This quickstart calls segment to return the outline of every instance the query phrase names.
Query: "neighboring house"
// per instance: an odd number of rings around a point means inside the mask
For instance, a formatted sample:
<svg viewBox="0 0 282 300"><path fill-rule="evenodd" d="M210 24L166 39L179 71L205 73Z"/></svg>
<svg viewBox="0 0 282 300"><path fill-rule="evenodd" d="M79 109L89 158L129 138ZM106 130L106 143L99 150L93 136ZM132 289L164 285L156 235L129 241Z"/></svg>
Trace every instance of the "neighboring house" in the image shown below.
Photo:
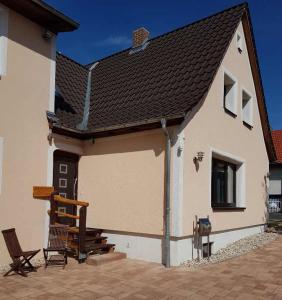
<svg viewBox="0 0 282 300"><path fill-rule="evenodd" d="M227 244L245 236L263 231L266 220L267 178L269 170L269 161L276 161L268 120L249 11L246 4L242 4L150 40L148 31L142 28L133 32L133 47L88 65L82 65L61 54L57 53L55 106L49 96L50 79L46 84L46 102L42 94L38 97L36 81L45 76L50 78L50 69L41 72L31 83L15 82L7 106L12 108L4 113L4 118L17 118L17 123L0 118L0 131L4 122L8 132L0 132L4 139L2 190L5 194L0 214L5 214L4 223L1 216L1 228L15 226L25 238L26 245L41 245L47 234L48 218L44 202L31 199L31 186L52 184L66 198L78 198L90 202L87 214L87 223L89 227L103 228L111 243L116 243L116 249L127 253L129 257L177 265L192 257L192 240L194 216L203 217L209 215L213 230L211 238L213 252ZM27 92L35 93L36 102L26 108ZM11 150L6 150L6 136L10 131L13 136ZM46 142L47 130L42 111L47 110L50 132ZM13 94L22 83L25 93L21 90L19 96ZM24 74L16 76L29 80L26 69ZM11 126L21 129L16 137ZM72 211L72 207L60 207L68 212Z"/></svg>
<svg viewBox="0 0 282 300"><path fill-rule="evenodd" d="M275 130L273 131L272 132L272 136L276 153L277 159L276 161L271 163L270 166L270 175L269 198L269 212L271 213L275 213L282 212L282 130Z"/></svg>

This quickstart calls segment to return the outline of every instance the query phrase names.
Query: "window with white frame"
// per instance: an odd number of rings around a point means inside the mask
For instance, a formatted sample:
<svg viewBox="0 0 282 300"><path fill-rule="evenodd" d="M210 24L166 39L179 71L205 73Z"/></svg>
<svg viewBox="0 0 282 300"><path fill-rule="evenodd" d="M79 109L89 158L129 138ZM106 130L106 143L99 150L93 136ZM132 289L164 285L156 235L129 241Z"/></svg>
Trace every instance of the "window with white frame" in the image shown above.
<svg viewBox="0 0 282 300"><path fill-rule="evenodd" d="M3 6L0 3L0 77L6 75L7 54L7 47L8 39L7 41L8 29L8 9Z"/></svg>
<svg viewBox="0 0 282 300"><path fill-rule="evenodd" d="M242 90L242 119L244 123L252 127L253 125L253 103L252 96L244 90Z"/></svg>
<svg viewBox="0 0 282 300"><path fill-rule="evenodd" d="M241 52L242 54L243 48L243 40L242 36L240 32L237 32L236 35L236 40L237 48L240 54Z"/></svg>
<svg viewBox="0 0 282 300"><path fill-rule="evenodd" d="M214 153L212 154L211 171L211 204L212 208L224 208L222 209L231 208L245 208L245 165L243 161L225 156L221 155L223 154Z"/></svg>
<svg viewBox="0 0 282 300"><path fill-rule="evenodd" d="M223 96L224 107L227 111L232 113L232 114L236 116L237 114L237 85L236 81L233 76L224 72L224 98Z"/></svg>

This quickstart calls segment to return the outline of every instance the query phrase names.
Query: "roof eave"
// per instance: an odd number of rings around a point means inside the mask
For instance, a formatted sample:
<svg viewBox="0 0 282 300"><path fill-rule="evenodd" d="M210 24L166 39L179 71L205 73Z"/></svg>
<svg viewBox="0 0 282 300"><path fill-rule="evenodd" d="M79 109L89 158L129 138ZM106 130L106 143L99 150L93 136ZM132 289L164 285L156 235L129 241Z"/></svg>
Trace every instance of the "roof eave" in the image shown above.
<svg viewBox="0 0 282 300"><path fill-rule="evenodd" d="M55 33L64 32L74 31L74 30L78 29L79 25L77 22L65 15L46 3L40 0L20 0L22 1L14 0L0 0L0 2L9 8L15 11L31 20L36 23Z"/></svg>
<svg viewBox="0 0 282 300"><path fill-rule="evenodd" d="M97 138L106 137L125 134L161 128L161 118L156 118L158 119L154 119L146 120L141 122L129 123L121 125L107 127L96 129L92 131L85 132L68 128L55 123L52 127L52 132L58 134L80 139L85 140L93 138ZM172 126L179 125L184 120L185 114L173 116L168 117L164 117L167 121L167 126Z"/></svg>
<svg viewBox="0 0 282 300"><path fill-rule="evenodd" d="M251 20L249 10L247 5L246 9L247 8L243 16L242 21L245 32L250 32L251 39L249 41L246 37L246 41L248 49L253 50L253 54L254 60L251 60L252 55L250 55L251 65L252 71L257 92L258 92L258 101L259 109L263 131L266 148L268 156L270 162L275 162L277 159L271 134L271 131L268 116L263 87L257 52ZM245 16L245 22L243 21Z"/></svg>

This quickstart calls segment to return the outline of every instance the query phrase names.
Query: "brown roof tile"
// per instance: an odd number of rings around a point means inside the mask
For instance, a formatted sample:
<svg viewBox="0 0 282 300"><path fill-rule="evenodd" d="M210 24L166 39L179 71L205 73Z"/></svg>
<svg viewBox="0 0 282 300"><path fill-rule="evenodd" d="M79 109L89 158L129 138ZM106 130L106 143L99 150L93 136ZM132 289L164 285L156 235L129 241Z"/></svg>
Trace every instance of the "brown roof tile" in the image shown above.
<svg viewBox="0 0 282 300"><path fill-rule="evenodd" d="M89 119L87 131L91 132L104 128L123 126L127 124L141 123L146 121L183 115L192 108L205 96L238 24L246 8L245 3L171 32L150 40L145 50L133 54L129 53L131 48L101 60L92 72L91 99ZM86 69L59 53L57 64L57 85L65 100L76 109L76 114L65 113L61 111L55 111L64 126L75 129L77 124L82 121L82 116L83 106L86 89Z"/></svg>

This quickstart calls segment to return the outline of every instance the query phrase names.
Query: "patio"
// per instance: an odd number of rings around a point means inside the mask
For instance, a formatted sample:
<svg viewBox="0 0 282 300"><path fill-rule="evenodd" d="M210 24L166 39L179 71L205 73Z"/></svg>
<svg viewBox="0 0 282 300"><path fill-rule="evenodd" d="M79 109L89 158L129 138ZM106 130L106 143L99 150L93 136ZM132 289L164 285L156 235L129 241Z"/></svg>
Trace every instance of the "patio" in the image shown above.
<svg viewBox="0 0 282 300"><path fill-rule="evenodd" d="M55 299L97 299L102 300L125 299L129 300L140 299L242 299L282 299L282 237L261 248L242 256L214 265L210 265L194 271L190 271L184 267L167 269L157 264L127 259L114 262L98 267L85 264L79 264L71 260L65 270L57 267L40 268L37 273L30 273L27 278L15 275L0 279L0 299L40 299L44 300Z"/></svg>

